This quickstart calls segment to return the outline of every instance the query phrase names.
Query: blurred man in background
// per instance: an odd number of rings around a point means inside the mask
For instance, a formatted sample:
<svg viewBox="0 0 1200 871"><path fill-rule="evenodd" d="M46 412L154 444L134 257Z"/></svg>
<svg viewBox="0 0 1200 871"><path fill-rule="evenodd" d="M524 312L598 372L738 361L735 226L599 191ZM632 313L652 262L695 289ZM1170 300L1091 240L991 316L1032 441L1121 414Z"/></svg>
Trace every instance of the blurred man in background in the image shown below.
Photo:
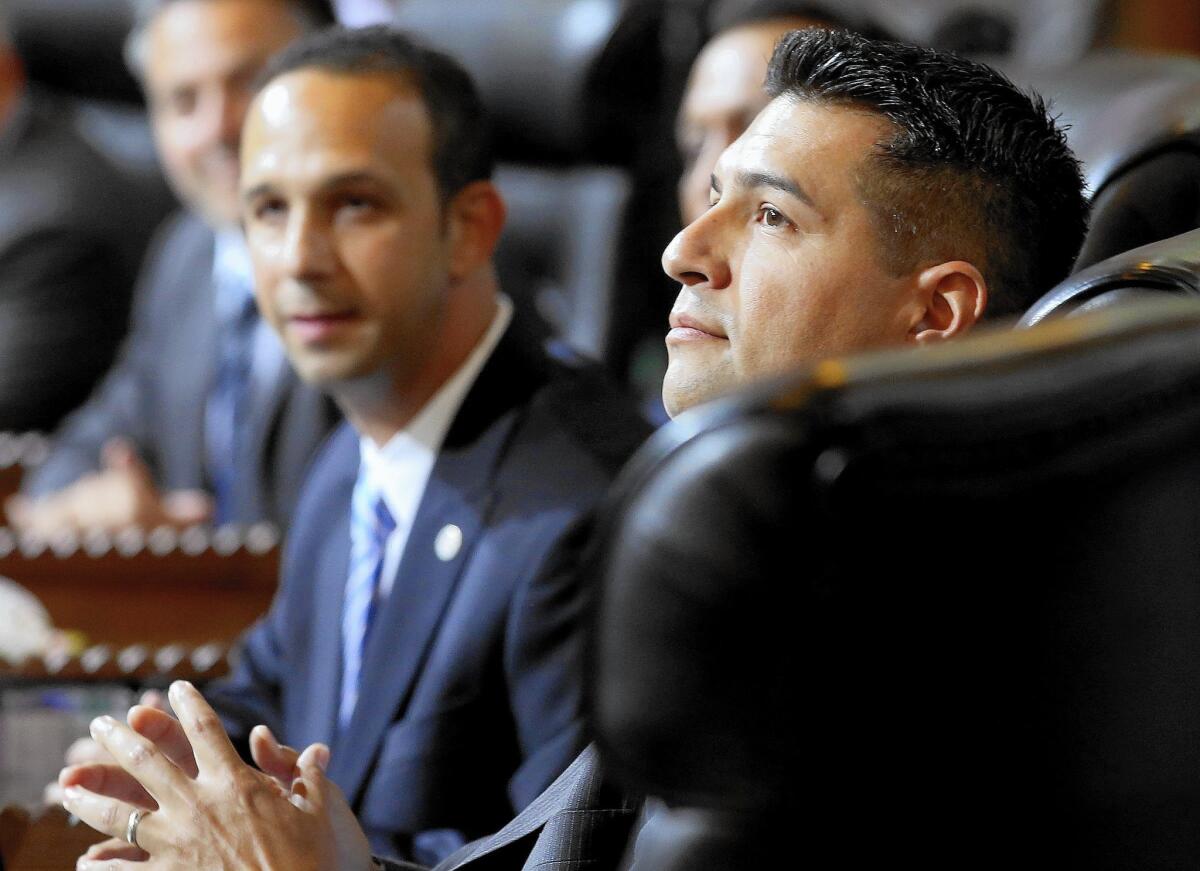
<svg viewBox="0 0 1200 871"><path fill-rule="evenodd" d="M284 525L291 513L309 456L337 418L326 397L300 383L289 367L278 340L257 316L248 256L238 224L238 149L241 126L256 74L268 58L303 33L333 20L327 0L137 0L135 24L127 46L128 60L144 85L161 161L176 192L190 210L170 221L144 268L133 329L121 359L84 407L70 417L56 436L49 459L25 482L24 495L9 504L10 519L21 528L48 535L64 529L272 520Z"/></svg>
<svg viewBox="0 0 1200 871"><path fill-rule="evenodd" d="M716 5L709 17L712 36L693 63L677 121L677 143L685 165L678 190L681 216L685 225L695 220L708 206L710 175L719 156L741 134L769 100L762 85L771 53L780 36L794 29L809 27L860 28L861 22L845 3L792 0L727 0Z"/></svg>
<svg viewBox="0 0 1200 871"><path fill-rule="evenodd" d="M128 323L131 294L138 263L159 214L132 173L123 173L82 138L67 108L48 95L28 88L23 67L12 45L4 4L0 1L0 430L51 430L66 413L80 405L113 361Z"/></svg>

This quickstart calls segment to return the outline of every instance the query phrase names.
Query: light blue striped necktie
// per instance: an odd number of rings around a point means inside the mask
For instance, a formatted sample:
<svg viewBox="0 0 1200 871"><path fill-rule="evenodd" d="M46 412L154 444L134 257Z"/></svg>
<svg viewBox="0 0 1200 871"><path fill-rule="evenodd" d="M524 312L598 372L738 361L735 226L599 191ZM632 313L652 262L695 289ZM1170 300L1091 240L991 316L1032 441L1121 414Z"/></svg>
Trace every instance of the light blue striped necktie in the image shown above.
<svg viewBox="0 0 1200 871"><path fill-rule="evenodd" d="M364 650L378 598L379 584L389 536L396 529L396 523L379 492L365 480L365 474L361 473L352 493L350 533L351 541L349 573L344 596L342 619L343 664L338 724L343 731L349 723L357 702Z"/></svg>

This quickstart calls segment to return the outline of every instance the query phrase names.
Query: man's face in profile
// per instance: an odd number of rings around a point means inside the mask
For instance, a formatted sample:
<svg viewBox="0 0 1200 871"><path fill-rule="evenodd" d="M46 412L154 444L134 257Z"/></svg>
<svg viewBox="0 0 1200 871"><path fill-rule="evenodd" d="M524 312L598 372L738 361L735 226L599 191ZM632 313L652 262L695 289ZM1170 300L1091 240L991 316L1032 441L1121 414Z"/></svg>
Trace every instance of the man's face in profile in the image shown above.
<svg viewBox="0 0 1200 871"><path fill-rule="evenodd" d="M665 408L672 415L756 378L783 372L804 361L906 341L925 311L911 276L894 276L882 266L877 231L856 181L875 145L889 136L893 128L881 116L859 109L794 101L784 96L773 101L719 160L712 178L711 206L671 242L663 256L664 269L683 286L672 311L667 342L669 361L663 389Z"/></svg>
<svg viewBox="0 0 1200 871"><path fill-rule="evenodd" d="M145 35L144 82L160 157L177 193L213 225L232 225L238 220L238 147L242 123L251 98L253 81L268 58L300 35L301 26L286 0L178 0L164 7L151 22Z"/></svg>
<svg viewBox="0 0 1200 871"><path fill-rule="evenodd" d="M678 192L681 216L685 224L693 222L708 206L710 176L720 154L741 135L768 101L763 86L769 59L776 43L782 35L794 29L822 25L817 19L789 16L738 26L717 35L705 46L693 64L677 120L677 143L684 162L684 170L679 182Z"/></svg>

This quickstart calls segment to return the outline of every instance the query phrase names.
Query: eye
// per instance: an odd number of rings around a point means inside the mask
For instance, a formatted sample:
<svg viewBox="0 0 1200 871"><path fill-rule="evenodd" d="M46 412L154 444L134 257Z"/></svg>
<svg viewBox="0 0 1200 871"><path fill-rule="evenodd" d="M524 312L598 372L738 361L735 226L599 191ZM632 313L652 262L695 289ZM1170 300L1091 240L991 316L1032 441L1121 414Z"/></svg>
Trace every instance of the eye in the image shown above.
<svg viewBox="0 0 1200 871"><path fill-rule="evenodd" d="M255 219L262 221L272 221L285 215L287 210L285 201L279 197L264 197L254 202L251 212Z"/></svg>
<svg viewBox="0 0 1200 871"><path fill-rule="evenodd" d="M381 204L377 198L369 195L347 192L338 197L336 205L338 212L349 218L369 218L379 211Z"/></svg>
<svg viewBox="0 0 1200 871"><path fill-rule="evenodd" d="M768 204L764 204L759 208L757 216L758 220L765 226L773 228L784 228L791 225L791 221L784 214L774 207Z"/></svg>

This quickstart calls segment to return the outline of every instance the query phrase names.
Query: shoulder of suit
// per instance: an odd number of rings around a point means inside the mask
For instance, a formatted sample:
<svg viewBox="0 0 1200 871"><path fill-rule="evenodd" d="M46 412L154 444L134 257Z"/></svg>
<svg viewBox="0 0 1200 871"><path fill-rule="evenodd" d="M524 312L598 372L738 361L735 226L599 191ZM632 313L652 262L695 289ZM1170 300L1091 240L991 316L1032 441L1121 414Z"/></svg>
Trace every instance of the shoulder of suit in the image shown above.
<svg viewBox="0 0 1200 871"><path fill-rule="evenodd" d="M578 447L596 461L610 474L614 474L650 434L652 428L632 398L615 384L599 365L589 361L572 359L568 360L551 360L549 368L549 376L531 400L531 414L545 416Z"/></svg>

